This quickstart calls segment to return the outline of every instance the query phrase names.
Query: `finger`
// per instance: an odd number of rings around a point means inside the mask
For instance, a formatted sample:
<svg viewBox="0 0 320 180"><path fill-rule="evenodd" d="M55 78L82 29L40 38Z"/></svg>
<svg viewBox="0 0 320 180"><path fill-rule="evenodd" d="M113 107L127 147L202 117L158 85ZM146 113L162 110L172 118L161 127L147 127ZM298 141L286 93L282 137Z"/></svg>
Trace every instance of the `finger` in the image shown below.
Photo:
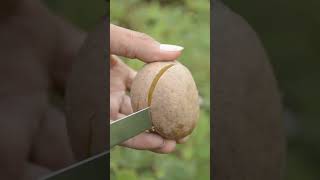
<svg viewBox="0 0 320 180"><path fill-rule="evenodd" d="M165 140L160 136L156 134L152 133L142 133L124 142L122 145L123 146L139 150L144 150L161 149L165 144Z"/></svg>
<svg viewBox="0 0 320 180"><path fill-rule="evenodd" d="M110 122L111 122L115 121L124 117L126 117L126 115L124 114L119 113L115 116L116 117L110 118Z"/></svg>
<svg viewBox="0 0 320 180"><path fill-rule="evenodd" d="M116 65L121 66L124 70L125 68L125 73L127 74L125 79L126 83L124 84L126 84L126 88L130 90L132 82L135 77L137 73L137 72L124 63L123 62L119 57L115 55L111 55L110 58L111 62L110 62L113 68Z"/></svg>
<svg viewBox="0 0 320 180"><path fill-rule="evenodd" d="M110 48L111 54L113 54L130 58L137 58L145 62L161 61L176 60L180 55L183 47L172 45L161 44L149 36L145 34L134 31L127 29L111 24L110 27Z"/></svg>
<svg viewBox="0 0 320 180"><path fill-rule="evenodd" d="M180 144L186 143L190 136L187 136L181 139L177 140L177 143Z"/></svg>
<svg viewBox="0 0 320 180"><path fill-rule="evenodd" d="M131 100L129 96L125 95L124 94L122 101L120 109L120 113L128 115L132 113L133 113L132 105L131 104Z"/></svg>
<svg viewBox="0 0 320 180"><path fill-rule="evenodd" d="M153 150L151 151L158 153L166 153L164 154L170 153L174 151L176 146L176 141L172 140L165 140L165 143L163 147Z"/></svg>
<svg viewBox="0 0 320 180"><path fill-rule="evenodd" d="M122 98L125 94L125 92L119 91L120 92L116 92L110 93L110 119L116 119L118 114L120 110L120 106L122 101Z"/></svg>
<svg viewBox="0 0 320 180"><path fill-rule="evenodd" d="M117 56L111 55L110 58L110 68L112 69L114 66L118 64L118 61L115 57ZM120 60L120 59L119 58L119 60Z"/></svg>
<svg viewBox="0 0 320 180"><path fill-rule="evenodd" d="M128 67L128 75L126 81L126 87L129 91L131 88L131 86L134 79L137 73L137 72L132 69L133 68Z"/></svg>
<svg viewBox="0 0 320 180"><path fill-rule="evenodd" d="M117 118L115 119L120 119L124 117L126 117L126 115L121 113L118 113Z"/></svg>
<svg viewBox="0 0 320 180"><path fill-rule="evenodd" d="M110 119L117 119L117 117L120 107L120 102L118 97L116 96L117 97L110 96Z"/></svg>

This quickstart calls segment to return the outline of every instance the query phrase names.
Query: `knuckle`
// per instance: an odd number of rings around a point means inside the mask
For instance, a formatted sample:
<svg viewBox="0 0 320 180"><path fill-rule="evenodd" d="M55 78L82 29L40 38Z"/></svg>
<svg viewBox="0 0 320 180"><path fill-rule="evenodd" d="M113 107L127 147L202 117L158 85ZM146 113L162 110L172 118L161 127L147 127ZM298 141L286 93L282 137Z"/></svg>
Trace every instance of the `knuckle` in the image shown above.
<svg viewBox="0 0 320 180"><path fill-rule="evenodd" d="M124 46L122 50L124 55L129 58L135 58L135 47L129 46Z"/></svg>
<svg viewBox="0 0 320 180"><path fill-rule="evenodd" d="M148 41L153 40L150 36L144 33L138 32L136 32L136 36L138 40L139 39L143 41Z"/></svg>
<svg viewBox="0 0 320 180"><path fill-rule="evenodd" d="M123 45L121 50L123 55L129 58L135 58L135 47L134 45L135 41L135 37L134 32L131 31L126 34L126 42L122 42L123 44Z"/></svg>
<svg viewBox="0 0 320 180"><path fill-rule="evenodd" d="M126 44L123 47L122 51L123 53L126 57L134 59L135 58L139 58L140 55L141 57L141 48L148 44L150 44L154 41L153 38L148 35L144 33L133 31L129 31L126 35L126 42L122 42Z"/></svg>

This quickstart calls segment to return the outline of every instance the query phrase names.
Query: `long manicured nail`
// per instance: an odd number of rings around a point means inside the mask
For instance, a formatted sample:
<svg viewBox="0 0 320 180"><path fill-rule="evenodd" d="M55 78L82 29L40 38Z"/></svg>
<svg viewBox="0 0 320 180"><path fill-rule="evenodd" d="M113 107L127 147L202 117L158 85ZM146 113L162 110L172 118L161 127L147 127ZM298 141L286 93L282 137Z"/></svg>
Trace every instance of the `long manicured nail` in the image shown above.
<svg viewBox="0 0 320 180"><path fill-rule="evenodd" d="M184 48L180 46L167 44L161 44L160 46L160 50L167 51L182 51Z"/></svg>

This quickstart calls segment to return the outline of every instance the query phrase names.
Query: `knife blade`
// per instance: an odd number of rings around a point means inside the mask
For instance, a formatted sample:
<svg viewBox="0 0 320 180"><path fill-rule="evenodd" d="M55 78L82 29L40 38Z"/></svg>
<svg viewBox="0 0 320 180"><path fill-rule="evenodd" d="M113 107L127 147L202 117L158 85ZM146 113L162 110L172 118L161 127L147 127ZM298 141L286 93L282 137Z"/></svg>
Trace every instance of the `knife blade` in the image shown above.
<svg viewBox="0 0 320 180"><path fill-rule="evenodd" d="M54 172L46 176L39 178L39 180L70 180L75 179L79 180L96 179L106 179L110 176L108 175L106 170L108 166L108 160L109 151L104 152L76 163L65 168Z"/></svg>
<svg viewBox="0 0 320 180"><path fill-rule="evenodd" d="M138 111L118 120L110 122L110 149L119 144L137 135L146 130L151 129L152 125L151 119L150 118L149 107L146 108Z"/></svg>
<svg viewBox="0 0 320 180"><path fill-rule="evenodd" d="M107 151L92 157L79 162L75 164L55 172L47 176L39 179L44 180L57 180L80 179L89 179L94 177L98 179L104 179L108 176L105 172L107 161L106 163L107 157L110 151L108 149ZM127 116L118 120L114 121L110 123L110 149L115 146L136 135L146 130L151 129L152 123L150 118L149 107L144 109L143 109Z"/></svg>

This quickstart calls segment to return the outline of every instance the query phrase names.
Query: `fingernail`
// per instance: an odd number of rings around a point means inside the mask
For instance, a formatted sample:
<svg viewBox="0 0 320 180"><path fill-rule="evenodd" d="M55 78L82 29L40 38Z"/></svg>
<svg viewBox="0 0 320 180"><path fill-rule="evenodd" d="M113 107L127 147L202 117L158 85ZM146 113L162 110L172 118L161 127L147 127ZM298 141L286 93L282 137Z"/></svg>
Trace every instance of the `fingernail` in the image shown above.
<svg viewBox="0 0 320 180"><path fill-rule="evenodd" d="M182 51L184 48L180 46L167 44L161 44L160 46L160 50L167 51Z"/></svg>

